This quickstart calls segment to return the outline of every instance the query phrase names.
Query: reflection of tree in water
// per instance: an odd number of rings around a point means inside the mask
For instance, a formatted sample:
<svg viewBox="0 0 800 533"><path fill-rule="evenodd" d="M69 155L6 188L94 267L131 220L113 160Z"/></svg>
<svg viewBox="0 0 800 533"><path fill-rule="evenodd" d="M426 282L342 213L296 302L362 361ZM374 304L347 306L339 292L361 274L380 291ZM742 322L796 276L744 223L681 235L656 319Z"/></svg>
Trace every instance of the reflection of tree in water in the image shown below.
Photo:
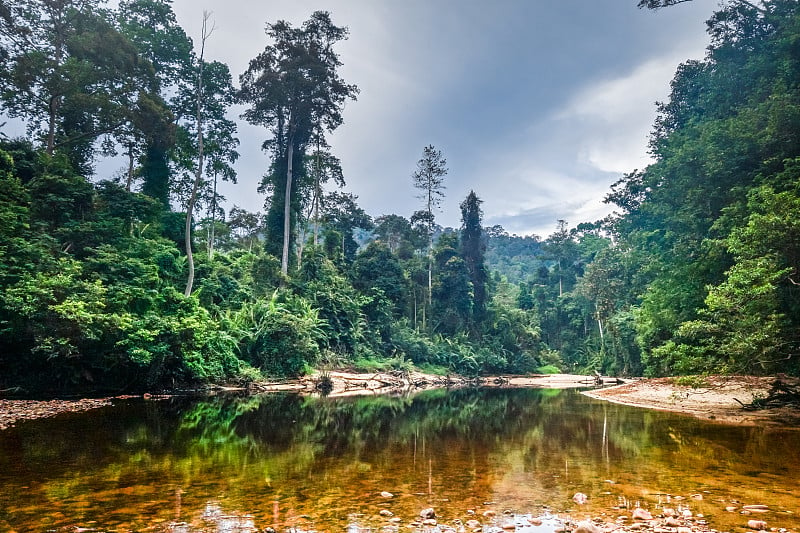
<svg viewBox="0 0 800 533"><path fill-rule="evenodd" d="M385 507L399 516L415 516L422 507L434 506L442 517L462 517L467 508L484 509L486 500L523 511L537 511L540 506L589 512L606 509L622 497L648 505L660 491L684 494L710 490L705 502L691 502L694 509L713 516L715 496L759 502L766 484L776 496L775 505L791 509L800 503L790 492L800 469L794 458L800 437L796 432L775 433L765 429L712 426L687 418L596 402L570 391L486 390L429 391L412 397L305 398L289 394L135 403L72 417L67 424L56 420L27 424L0 435L0 484L10 489L0 496L0 507L26 524L42 524L38 512L64 515L51 524L61 528L94 519L105 527L142 529L156 520L200 525L208 501L217 501L232 517L250 514L257 525L297 523L304 514L326 529L345 525L349 513L364 513L364 520L379 523L378 511ZM579 508L570 499L578 491L589 494L589 503ZM394 492L394 498L381 498L380 491Z"/></svg>

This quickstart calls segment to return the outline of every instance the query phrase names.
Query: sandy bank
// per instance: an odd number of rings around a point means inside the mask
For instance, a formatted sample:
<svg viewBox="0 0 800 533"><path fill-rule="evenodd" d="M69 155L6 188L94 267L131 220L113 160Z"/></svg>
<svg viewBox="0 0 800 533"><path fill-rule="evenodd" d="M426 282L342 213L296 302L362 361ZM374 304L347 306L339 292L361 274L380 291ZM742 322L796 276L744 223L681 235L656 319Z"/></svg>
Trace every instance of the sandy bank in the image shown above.
<svg viewBox="0 0 800 533"><path fill-rule="evenodd" d="M670 411L694 416L698 418L737 425L767 425L800 426L800 408L784 407L759 410L744 410L741 404L749 404L753 399L766 397L771 385L775 381L775 377L731 376L712 376L698 381L695 386L681 385L676 382L676 378L658 378L633 380L621 385L583 392L588 396L617 403L651 409ZM797 378L782 378L785 382L798 383Z"/></svg>
<svg viewBox="0 0 800 533"><path fill-rule="evenodd" d="M584 391L587 396L617 403L645 408L678 412L708 420L739 425L763 425L767 424L800 427L800 408L785 407L755 411L744 410L739 402L746 404L751 402L754 397L765 397L775 378L765 377L735 376L706 378L700 386L692 387L678 384L674 378L637 379L618 385ZM317 373L298 380L259 383L247 388L215 387L216 392L237 391L253 393L287 391L302 394L321 394L319 388L320 378L324 375L330 378L331 388L327 395L333 397L393 394L406 394L434 388L454 388L471 386L494 387L580 388L594 386L594 377L566 374L520 376L498 376L469 379L457 376L441 376L416 372L388 372L362 373L334 371L323 374ZM35 401L27 400L0 400L0 431L12 426L19 421L54 416L62 413L86 410L110 405L113 400L129 397L99 399ZM800 383L797 378L783 378L793 383ZM615 379L605 378L604 384L613 383Z"/></svg>

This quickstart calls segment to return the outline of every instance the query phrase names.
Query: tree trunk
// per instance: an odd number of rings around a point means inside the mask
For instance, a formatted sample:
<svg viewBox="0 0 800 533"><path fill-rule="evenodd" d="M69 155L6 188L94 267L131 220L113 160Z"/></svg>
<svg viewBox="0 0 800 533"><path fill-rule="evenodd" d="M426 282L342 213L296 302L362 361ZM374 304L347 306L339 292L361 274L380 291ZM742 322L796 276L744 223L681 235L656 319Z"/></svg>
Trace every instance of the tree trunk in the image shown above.
<svg viewBox="0 0 800 533"><path fill-rule="evenodd" d="M185 228L185 244L189 269L188 277L184 295L187 297L191 295L195 274L194 261L191 246L192 242L191 227L193 212L202 177L204 158L204 151L202 127L202 99L204 48L207 37L211 34L207 30L207 22L211 15L204 11L203 18L201 41L201 51L199 59L198 82L196 101L196 110L198 149L198 162L193 185L187 208Z"/></svg>
<svg viewBox="0 0 800 533"><path fill-rule="evenodd" d="M281 267L281 271L284 275L288 275L288 269L291 222L291 191L293 178L292 171L293 173L294 127L292 123L293 117L290 121L287 143L287 168L284 214L284 226L283 245Z"/></svg>
<svg viewBox="0 0 800 533"><path fill-rule="evenodd" d="M215 231L216 216L217 200L217 174L215 171L214 176L212 204L212 210L211 223L208 242L208 257L210 261L213 256L214 249Z"/></svg>
<svg viewBox="0 0 800 533"><path fill-rule="evenodd" d="M134 160L133 145L131 142L128 146L128 157L129 161L126 185L126 191L129 192L131 191L134 174Z"/></svg>

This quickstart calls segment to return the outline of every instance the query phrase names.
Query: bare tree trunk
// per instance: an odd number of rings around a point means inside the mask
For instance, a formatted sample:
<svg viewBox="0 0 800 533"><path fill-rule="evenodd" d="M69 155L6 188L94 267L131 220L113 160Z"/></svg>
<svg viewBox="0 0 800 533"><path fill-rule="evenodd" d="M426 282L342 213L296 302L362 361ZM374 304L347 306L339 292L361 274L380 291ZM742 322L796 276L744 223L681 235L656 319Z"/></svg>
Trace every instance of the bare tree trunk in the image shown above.
<svg viewBox="0 0 800 533"><path fill-rule="evenodd" d="M46 149L47 154L52 156L54 152L55 142L56 115L60 106L60 96L53 96L50 100L49 107L48 130Z"/></svg>
<svg viewBox="0 0 800 533"><path fill-rule="evenodd" d="M217 174L215 171L214 175L213 190L211 218L211 223L208 241L208 257L210 261L213 256L214 249L215 231L216 214L217 204Z"/></svg>
<svg viewBox="0 0 800 533"><path fill-rule="evenodd" d="M133 143L128 144L128 154L129 164L127 176L126 187L126 191L129 192L131 191L134 174L134 164Z"/></svg>
<svg viewBox="0 0 800 533"><path fill-rule="evenodd" d="M291 221L291 192L293 177L292 173L293 169L294 133L293 116L290 121L287 143L287 168L284 214L284 226L283 245L281 267L281 271L284 275L288 275L288 266L289 256Z"/></svg>
<svg viewBox="0 0 800 533"><path fill-rule="evenodd" d="M187 207L185 227L185 244L189 269L186 287L184 293L186 297L191 295L195 275L194 260L191 247L192 241L191 229L193 212L202 178L204 159L204 153L202 123L202 111L203 67L205 42L215 28L207 29L207 23L210 17L210 13L204 11L203 18L201 40L201 51L199 59L198 82L196 101L196 111L198 150L198 162L195 177Z"/></svg>
<svg viewBox="0 0 800 533"><path fill-rule="evenodd" d="M319 132L317 136L316 171L316 175L314 197L313 207L314 209L314 245L318 247L319 221L319 207L322 199L321 182L320 142Z"/></svg>

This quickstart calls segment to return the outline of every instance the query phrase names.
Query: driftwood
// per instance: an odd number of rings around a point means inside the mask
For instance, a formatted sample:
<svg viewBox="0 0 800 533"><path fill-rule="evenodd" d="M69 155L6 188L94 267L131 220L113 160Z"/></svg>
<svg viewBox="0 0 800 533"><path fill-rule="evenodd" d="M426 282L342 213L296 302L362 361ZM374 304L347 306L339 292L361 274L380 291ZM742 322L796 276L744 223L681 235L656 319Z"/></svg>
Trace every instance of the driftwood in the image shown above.
<svg viewBox="0 0 800 533"><path fill-rule="evenodd" d="M746 410L753 410L791 406L800 407L800 385L787 383L779 377L772 384L770 389L765 397L754 397L750 403L746 404L735 398L734 399Z"/></svg>

